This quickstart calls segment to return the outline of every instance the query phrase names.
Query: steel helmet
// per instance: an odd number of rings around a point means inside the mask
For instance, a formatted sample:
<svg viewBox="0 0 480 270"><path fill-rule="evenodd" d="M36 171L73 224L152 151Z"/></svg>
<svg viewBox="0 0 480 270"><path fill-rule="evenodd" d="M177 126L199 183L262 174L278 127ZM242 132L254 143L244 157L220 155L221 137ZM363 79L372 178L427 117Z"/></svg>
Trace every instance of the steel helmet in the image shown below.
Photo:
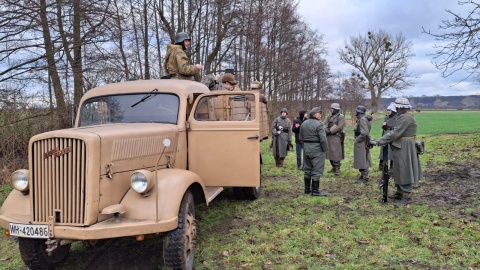
<svg viewBox="0 0 480 270"><path fill-rule="evenodd" d="M412 108L412 107L409 102L407 98L397 98L395 101L395 107L400 108L410 108L408 109Z"/></svg>
<svg viewBox="0 0 480 270"><path fill-rule="evenodd" d="M181 43L185 40L190 40L190 39L189 35L185 32L178 32L175 36L175 41L174 39L175 44L177 44Z"/></svg>
<svg viewBox="0 0 480 270"><path fill-rule="evenodd" d="M282 108L281 111L282 114L284 112L288 114L288 110L286 108Z"/></svg>
<svg viewBox="0 0 480 270"><path fill-rule="evenodd" d="M366 109L365 106L361 105L358 105L356 108L356 112L362 113L364 114L366 113Z"/></svg>
<svg viewBox="0 0 480 270"><path fill-rule="evenodd" d="M339 103L332 103L331 105L331 109L332 108L336 110L340 110L340 106Z"/></svg>

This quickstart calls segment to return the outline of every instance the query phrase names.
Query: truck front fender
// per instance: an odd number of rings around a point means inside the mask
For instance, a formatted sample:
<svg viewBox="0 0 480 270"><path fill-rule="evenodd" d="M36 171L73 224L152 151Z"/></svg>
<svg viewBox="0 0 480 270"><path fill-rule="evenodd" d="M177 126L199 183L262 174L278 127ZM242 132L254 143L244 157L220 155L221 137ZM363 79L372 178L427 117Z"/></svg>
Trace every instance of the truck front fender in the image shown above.
<svg viewBox="0 0 480 270"><path fill-rule="evenodd" d="M195 200L206 201L205 194L206 193L204 184L201 178L196 174L190 171L179 169L163 169L156 172L156 182L154 186L147 196L143 196L130 188L122 200L120 204L125 207L126 213L122 217L133 219L146 219L159 221L172 219L178 216L181 201L187 189L192 189L193 193L198 196Z"/></svg>
<svg viewBox="0 0 480 270"><path fill-rule="evenodd" d="M29 223L31 216L31 203L29 194L25 195L19 191L14 189L10 193L7 197L0 209L0 226L7 229L10 222Z"/></svg>

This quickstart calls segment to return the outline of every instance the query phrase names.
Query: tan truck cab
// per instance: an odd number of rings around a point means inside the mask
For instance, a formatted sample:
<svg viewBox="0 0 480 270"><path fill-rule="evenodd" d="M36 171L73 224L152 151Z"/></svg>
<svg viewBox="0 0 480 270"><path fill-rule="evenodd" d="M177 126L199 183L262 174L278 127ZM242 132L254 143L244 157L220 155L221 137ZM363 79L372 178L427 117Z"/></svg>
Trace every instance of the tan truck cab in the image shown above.
<svg viewBox="0 0 480 270"><path fill-rule="evenodd" d="M258 199L261 189L261 165L260 142L268 136L269 129L266 99L257 91L212 91L196 81L172 80L157 80L133 81L106 85L89 90L82 98L73 128L48 132L31 137L29 144L29 168L13 172L11 182L14 188L0 209L0 226L7 230L4 234L18 237L20 251L25 264L31 269L44 269L53 267L62 261L69 252L72 241L81 241L88 246L93 246L105 239L132 236L140 240L149 235L163 235L165 267L175 269L193 269L197 227L195 220L195 204L202 203L208 204L226 187L232 187L235 194L244 199Z"/></svg>

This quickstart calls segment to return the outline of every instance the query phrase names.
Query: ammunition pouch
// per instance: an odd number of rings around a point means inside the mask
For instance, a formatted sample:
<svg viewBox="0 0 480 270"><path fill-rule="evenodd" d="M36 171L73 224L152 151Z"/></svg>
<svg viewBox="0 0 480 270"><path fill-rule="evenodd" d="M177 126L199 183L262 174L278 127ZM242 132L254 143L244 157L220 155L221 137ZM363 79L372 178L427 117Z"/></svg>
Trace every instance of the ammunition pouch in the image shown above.
<svg viewBox="0 0 480 270"><path fill-rule="evenodd" d="M419 154L424 154L425 152L425 143L422 141L415 141L415 146L417 153L417 154L421 155Z"/></svg>

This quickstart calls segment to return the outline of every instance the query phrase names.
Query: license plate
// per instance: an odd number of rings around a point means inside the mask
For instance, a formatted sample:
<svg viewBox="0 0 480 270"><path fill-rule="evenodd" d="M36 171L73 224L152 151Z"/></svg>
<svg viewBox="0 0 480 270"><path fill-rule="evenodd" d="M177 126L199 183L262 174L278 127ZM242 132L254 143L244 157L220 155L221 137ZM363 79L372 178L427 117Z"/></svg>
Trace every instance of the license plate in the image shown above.
<svg viewBox="0 0 480 270"><path fill-rule="evenodd" d="M48 238L49 233L48 232L48 225L40 225L22 224L10 223L9 225L10 235L15 236L29 238Z"/></svg>

